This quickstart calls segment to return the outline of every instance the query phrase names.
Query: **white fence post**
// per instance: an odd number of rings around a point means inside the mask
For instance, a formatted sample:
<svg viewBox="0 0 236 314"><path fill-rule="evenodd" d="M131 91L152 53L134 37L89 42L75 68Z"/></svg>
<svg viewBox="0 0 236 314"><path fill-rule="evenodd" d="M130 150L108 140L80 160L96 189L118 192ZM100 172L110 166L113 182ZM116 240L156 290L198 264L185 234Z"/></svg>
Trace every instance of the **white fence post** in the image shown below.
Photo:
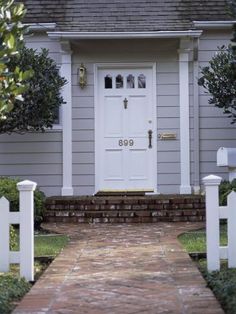
<svg viewBox="0 0 236 314"><path fill-rule="evenodd" d="M10 230L9 225L9 201L4 197L3 196L0 200L0 233L1 231L0 238L0 272L8 272L9 270L10 257L9 256L10 251L9 244L9 234Z"/></svg>
<svg viewBox="0 0 236 314"><path fill-rule="evenodd" d="M235 240L236 222L236 192L232 191L228 196L227 200L228 216L228 264L229 268L233 268L236 267L236 244Z"/></svg>
<svg viewBox="0 0 236 314"><path fill-rule="evenodd" d="M223 178L216 176L210 175L202 179L204 183L206 192L206 223L207 245L207 267L209 271L220 270L220 251L219 247L220 243L219 222L219 185L222 179Z"/></svg>
<svg viewBox="0 0 236 314"><path fill-rule="evenodd" d="M37 183L30 181L26 180L18 183L17 187L20 193L20 209L19 207L20 213L20 275L25 278L29 281L34 281L34 191L36 187Z"/></svg>

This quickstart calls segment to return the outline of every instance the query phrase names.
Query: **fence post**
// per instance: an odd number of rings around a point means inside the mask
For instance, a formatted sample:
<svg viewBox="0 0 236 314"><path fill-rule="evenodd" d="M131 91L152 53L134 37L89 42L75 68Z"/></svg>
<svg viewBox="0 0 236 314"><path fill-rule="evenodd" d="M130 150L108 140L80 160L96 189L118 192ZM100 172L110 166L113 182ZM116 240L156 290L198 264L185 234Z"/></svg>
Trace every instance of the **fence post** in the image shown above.
<svg viewBox="0 0 236 314"><path fill-rule="evenodd" d="M220 270L220 248L219 250L220 242L219 219L219 185L222 179L222 178L214 175L210 175L203 178L203 182L205 186L206 196L206 226L207 248L207 265L208 271Z"/></svg>
<svg viewBox="0 0 236 314"><path fill-rule="evenodd" d="M10 236L9 223L9 201L4 197L3 196L0 200L0 272L9 272L10 255L9 240Z"/></svg>
<svg viewBox="0 0 236 314"><path fill-rule="evenodd" d="M36 187L36 183L31 181L25 180L17 184L17 187L20 193L19 197L20 209L19 207L20 213L20 275L29 281L34 281L34 191Z"/></svg>
<svg viewBox="0 0 236 314"><path fill-rule="evenodd" d="M228 196L227 200L228 214L228 264L229 268L235 268L236 266L236 251L235 238L236 218L236 192L232 191Z"/></svg>

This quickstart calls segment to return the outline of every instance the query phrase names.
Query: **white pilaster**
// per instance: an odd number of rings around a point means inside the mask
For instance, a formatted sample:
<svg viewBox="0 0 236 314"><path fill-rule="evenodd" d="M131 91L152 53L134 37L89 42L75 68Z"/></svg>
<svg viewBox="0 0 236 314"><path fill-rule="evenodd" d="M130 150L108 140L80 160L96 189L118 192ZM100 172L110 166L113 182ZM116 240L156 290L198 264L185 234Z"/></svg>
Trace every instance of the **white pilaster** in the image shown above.
<svg viewBox="0 0 236 314"><path fill-rule="evenodd" d="M180 148L181 170L181 177L180 194L191 194L190 177L190 141L189 118L189 40L182 39L180 40L179 59L179 92L180 114Z"/></svg>
<svg viewBox="0 0 236 314"><path fill-rule="evenodd" d="M70 43L67 41L63 41L61 44L61 75L68 81L63 88L62 93L63 98L65 102L62 106L62 115L63 137L63 186L61 192L62 195L65 196L73 195L72 180L72 86L71 69L72 63L71 59L72 51L71 53Z"/></svg>

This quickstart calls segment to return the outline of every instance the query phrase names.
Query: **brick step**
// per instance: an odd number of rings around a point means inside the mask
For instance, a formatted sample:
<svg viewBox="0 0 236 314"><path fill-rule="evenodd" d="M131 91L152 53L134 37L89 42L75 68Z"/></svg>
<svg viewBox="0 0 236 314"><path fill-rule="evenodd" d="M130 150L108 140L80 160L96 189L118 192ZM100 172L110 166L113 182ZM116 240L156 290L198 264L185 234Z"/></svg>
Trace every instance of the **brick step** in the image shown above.
<svg viewBox="0 0 236 314"><path fill-rule="evenodd" d="M90 223L140 223L164 221L168 222L175 221L201 221L205 220L205 201L204 197L200 196L187 195L183 196L175 195L167 195L163 196L157 195L155 196L107 196L67 197L51 197L47 199L46 204L47 209L45 219L49 222L67 222Z"/></svg>

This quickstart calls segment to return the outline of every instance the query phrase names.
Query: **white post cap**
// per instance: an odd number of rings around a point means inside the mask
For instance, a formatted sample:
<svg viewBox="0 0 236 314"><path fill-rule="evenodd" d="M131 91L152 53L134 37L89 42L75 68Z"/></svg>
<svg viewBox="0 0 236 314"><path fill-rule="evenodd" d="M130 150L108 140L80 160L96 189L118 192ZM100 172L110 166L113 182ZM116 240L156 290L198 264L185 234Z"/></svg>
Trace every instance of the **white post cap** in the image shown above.
<svg viewBox="0 0 236 314"><path fill-rule="evenodd" d="M204 177L202 180L205 186L206 185L213 185L217 186L221 183L222 179L221 177L213 175L209 175L209 176Z"/></svg>
<svg viewBox="0 0 236 314"><path fill-rule="evenodd" d="M33 182L34 181L25 180L23 181L22 181L18 183L17 182L17 187L19 191L34 191L36 189L37 183Z"/></svg>

